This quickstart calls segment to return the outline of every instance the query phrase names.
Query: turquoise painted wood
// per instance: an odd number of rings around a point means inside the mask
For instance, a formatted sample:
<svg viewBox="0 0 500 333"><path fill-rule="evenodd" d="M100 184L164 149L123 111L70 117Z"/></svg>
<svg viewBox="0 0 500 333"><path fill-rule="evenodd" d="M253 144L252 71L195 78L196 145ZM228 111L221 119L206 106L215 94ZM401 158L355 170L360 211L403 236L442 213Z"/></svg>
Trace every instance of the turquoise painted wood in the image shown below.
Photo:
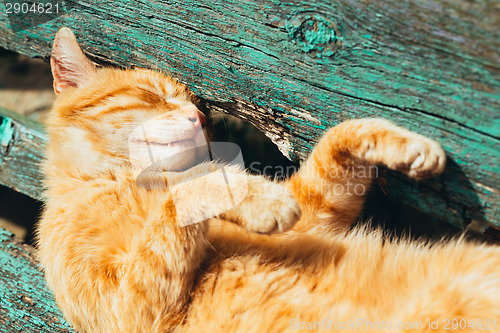
<svg viewBox="0 0 500 333"><path fill-rule="evenodd" d="M40 173L40 164L44 155L44 149L47 139L45 131L41 124L7 109L0 107L0 184L7 186L38 200L43 200L43 190L42 177Z"/></svg>
<svg viewBox="0 0 500 333"><path fill-rule="evenodd" d="M28 56L48 59L53 35L63 25L73 29L87 53L97 61L123 66L135 65L162 70L184 81L213 108L237 115L250 121L267 134L286 155L294 159L303 159L324 130L344 119L374 116L385 117L442 143L449 157L449 166L442 177L417 184L399 175L389 173L385 190L391 198L415 207L463 228L472 220L500 226L500 144L500 5L496 0L441 0L363 1L359 0L283 1L276 0L230 1L196 0L155 2L124 0L120 1L67 1L64 13L50 21L39 24L33 18L31 27L6 16L4 4L0 4L0 45Z"/></svg>
<svg viewBox="0 0 500 333"><path fill-rule="evenodd" d="M53 333L74 332L65 321L56 305L52 294L48 290L42 273L35 258L34 249L18 240L11 233L0 228L0 276L1 280L0 287L0 333Z"/></svg>

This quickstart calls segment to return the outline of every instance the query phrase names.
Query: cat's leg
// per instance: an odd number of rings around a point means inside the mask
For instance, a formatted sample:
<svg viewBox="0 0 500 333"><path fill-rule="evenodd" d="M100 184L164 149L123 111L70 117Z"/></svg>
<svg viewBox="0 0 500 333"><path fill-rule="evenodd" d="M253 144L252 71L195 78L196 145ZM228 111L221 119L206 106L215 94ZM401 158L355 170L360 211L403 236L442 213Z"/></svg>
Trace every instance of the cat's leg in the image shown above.
<svg viewBox="0 0 500 333"><path fill-rule="evenodd" d="M284 185L269 180L262 176L249 175L239 168L231 165L207 164L201 164L181 175L174 174L165 176L165 180L161 179L157 186L161 187L168 181L171 185L169 189L173 195L181 224L188 224L205 220L215 216L234 223L252 232L267 234L280 233L289 230L297 221L300 215L300 209L290 190ZM152 183L150 179L146 182Z"/></svg>
<svg viewBox="0 0 500 333"><path fill-rule="evenodd" d="M102 332L121 332L125 333L146 332L156 333L169 332L182 323L186 311L196 272L205 253L206 244L204 237L206 225L202 223L181 227L175 221L175 209L171 201L166 204L163 213L160 209L149 215L147 223L143 229L138 233L122 265L122 273L112 300L112 307L115 324L109 326L108 330L103 329Z"/></svg>
<svg viewBox="0 0 500 333"><path fill-rule="evenodd" d="M398 170L416 179L438 175L445 169L445 154L439 144L432 140L381 119L358 119L344 122L332 128L324 135L301 168L288 182L290 188L301 207L302 217L294 227L295 231L305 231L315 228L344 229L352 224L361 211L366 193L369 188L373 178L377 176L376 165L385 165L391 169Z"/></svg>
<svg viewBox="0 0 500 333"><path fill-rule="evenodd" d="M220 173L211 172L201 176L196 176L187 182L159 173L153 173L140 179L138 186L147 188L132 196L141 199L148 208L146 224L136 236L123 265L123 272L114 299L114 314L120 332L162 332L170 330L181 322L186 309L195 275L204 255L207 244L205 234L207 229L206 218L218 215L253 232L266 233L280 232L290 229L297 220L300 213L298 206L287 187L269 181L262 177L247 175L245 172L228 167L223 178ZM236 205L228 201L228 191L233 192ZM197 169L191 172L196 175Z"/></svg>

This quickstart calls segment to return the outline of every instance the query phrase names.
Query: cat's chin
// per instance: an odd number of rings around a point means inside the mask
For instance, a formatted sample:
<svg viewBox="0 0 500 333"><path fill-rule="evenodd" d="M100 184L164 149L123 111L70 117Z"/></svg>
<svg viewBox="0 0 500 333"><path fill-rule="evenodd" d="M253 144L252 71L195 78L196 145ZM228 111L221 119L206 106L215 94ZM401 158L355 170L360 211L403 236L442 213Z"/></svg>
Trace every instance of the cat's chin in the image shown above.
<svg viewBox="0 0 500 333"><path fill-rule="evenodd" d="M136 141L132 142L133 149L130 150L130 159L135 169L162 172L182 172L204 161L209 159L208 148L206 145L201 145L193 139L187 139L170 142L152 141Z"/></svg>
<svg viewBox="0 0 500 333"><path fill-rule="evenodd" d="M153 164L157 170L177 172L183 171L193 166L196 162L197 152L195 140L180 140L175 142L165 143L158 143L150 144L150 151L155 161Z"/></svg>

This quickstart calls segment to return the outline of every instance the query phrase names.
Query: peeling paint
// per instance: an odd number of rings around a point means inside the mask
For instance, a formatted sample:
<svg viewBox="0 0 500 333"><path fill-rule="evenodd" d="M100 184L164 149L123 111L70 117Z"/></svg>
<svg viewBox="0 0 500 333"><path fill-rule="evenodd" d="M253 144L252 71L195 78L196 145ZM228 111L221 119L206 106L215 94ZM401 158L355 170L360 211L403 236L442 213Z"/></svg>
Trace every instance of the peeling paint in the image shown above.
<svg viewBox="0 0 500 333"><path fill-rule="evenodd" d="M314 117L311 113L304 111L300 111L296 109L292 108L288 108L288 110L291 114L301 118L302 119L311 124L320 125L322 125L322 121Z"/></svg>

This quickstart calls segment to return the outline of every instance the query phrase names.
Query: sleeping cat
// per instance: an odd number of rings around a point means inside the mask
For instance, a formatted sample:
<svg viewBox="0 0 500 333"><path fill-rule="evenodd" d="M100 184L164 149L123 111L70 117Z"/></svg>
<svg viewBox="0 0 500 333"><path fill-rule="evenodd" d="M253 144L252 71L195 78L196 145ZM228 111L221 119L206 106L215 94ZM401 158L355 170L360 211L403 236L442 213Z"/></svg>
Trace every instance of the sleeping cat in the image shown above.
<svg viewBox="0 0 500 333"><path fill-rule="evenodd" d="M246 191L241 201L229 210L221 205L228 186L213 169L214 161L193 165L196 153L185 155L174 168L164 166L143 174L150 161L147 155L130 156L128 141L136 126L143 126L150 137L134 139L137 144L156 149L163 148L175 152L184 146L194 147L207 119L199 110L197 98L180 82L159 73L143 69L126 70L107 68L96 69L81 50L72 32L64 27L55 37L51 61L55 92L59 94L48 121L49 142L44 169L48 191L46 206L38 231L39 256L48 282L67 320L80 332L280 332L301 329L341 329L364 332L390 328L393 332L450 330L455 320L466 320L467 326L459 331L500 330L500 261L500 247L473 244L460 240L430 245L403 240L388 242L379 231L348 228L360 213L365 196L354 193L335 195L334 186L359 185L368 188L372 178L345 170L382 164L417 179L437 175L445 168L445 154L436 142L380 119L361 119L347 121L327 131L297 173L281 184L227 165L226 175L234 193ZM180 226L179 215L218 216L207 221ZM142 182L162 182L165 188L138 184L137 175L143 173ZM199 175L198 181L181 183L185 179ZM181 212L174 202L174 197L183 202Z"/></svg>

